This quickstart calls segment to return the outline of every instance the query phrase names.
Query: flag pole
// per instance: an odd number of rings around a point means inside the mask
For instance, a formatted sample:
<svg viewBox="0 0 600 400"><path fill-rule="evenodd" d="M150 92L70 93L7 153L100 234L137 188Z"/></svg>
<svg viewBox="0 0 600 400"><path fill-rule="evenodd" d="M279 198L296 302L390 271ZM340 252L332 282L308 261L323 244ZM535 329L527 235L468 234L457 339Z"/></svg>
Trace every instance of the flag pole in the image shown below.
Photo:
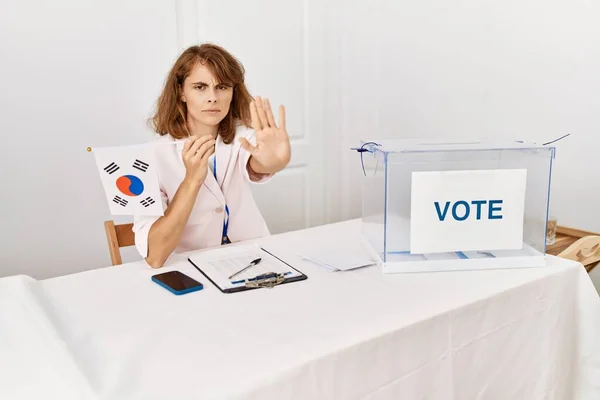
<svg viewBox="0 0 600 400"><path fill-rule="evenodd" d="M169 145L181 143L181 139L177 141L161 143L146 143L142 145ZM88 152L92 152L93 150L93 148L91 147L87 147L86 150ZM118 147L117 145L116 147Z"/></svg>

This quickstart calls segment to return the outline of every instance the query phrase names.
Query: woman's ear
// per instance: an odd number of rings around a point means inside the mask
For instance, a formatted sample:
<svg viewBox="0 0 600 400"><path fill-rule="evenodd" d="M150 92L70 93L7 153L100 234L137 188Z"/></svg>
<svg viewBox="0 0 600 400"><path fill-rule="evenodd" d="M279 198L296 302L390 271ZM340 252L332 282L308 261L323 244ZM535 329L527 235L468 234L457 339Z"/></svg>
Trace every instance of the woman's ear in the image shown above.
<svg viewBox="0 0 600 400"><path fill-rule="evenodd" d="M179 92L178 90L179 96L181 101L185 103L186 101L185 95L183 94L183 90L181 86L181 85L178 86Z"/></svg>

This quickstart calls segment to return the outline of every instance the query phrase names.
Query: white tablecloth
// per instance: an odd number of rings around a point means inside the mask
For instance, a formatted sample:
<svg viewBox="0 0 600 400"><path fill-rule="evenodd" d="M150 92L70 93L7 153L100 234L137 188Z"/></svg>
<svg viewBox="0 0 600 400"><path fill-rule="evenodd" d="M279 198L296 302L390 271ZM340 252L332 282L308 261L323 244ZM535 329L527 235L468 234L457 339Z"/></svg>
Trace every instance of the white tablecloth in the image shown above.
<svg viewBox="0 0 600 400"><path fill-rule="evenodd" d="M356 220L262 239L261 243L308 275L307 281L235 294L222 294L188 263L185 256L174 257L163 270L178 269L203 282L205 290L176 297L149 280L157 272L138 262L41 281L21 276L0 279L0 399L42 398L121 399L434 399L447 400L470 399L600 399L600 301L582 265L551 257L547 268L462 272L384 275L375 267L331 274L298 257L305 249L334 240L358 241L358 225Z"/></svg>

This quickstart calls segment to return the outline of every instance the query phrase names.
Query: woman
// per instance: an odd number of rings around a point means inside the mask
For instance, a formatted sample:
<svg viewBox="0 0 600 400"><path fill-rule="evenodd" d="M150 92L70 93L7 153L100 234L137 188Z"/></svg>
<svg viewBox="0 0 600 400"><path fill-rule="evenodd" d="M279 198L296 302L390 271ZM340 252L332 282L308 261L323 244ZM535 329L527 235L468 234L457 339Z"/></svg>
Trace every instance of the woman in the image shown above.
<svg viewBox="0 0 600 400"><path fill-rule="evenodd" d="M189 251L269 235L268 228L254 201L249 182L264 182L287 166L290 160L290 144L285 125L285 110L282 105L279 110L279 126L275 122L268 99L257 98L253 102L244 83L244 68L235 58L221 47L209 43L189 48L182 53L169 73L152 122L155 131L161 135L156 144L156 159L164 213L163 217L135 216L133 229L137 249L151 267L160 268L173 252Z"/></svg>

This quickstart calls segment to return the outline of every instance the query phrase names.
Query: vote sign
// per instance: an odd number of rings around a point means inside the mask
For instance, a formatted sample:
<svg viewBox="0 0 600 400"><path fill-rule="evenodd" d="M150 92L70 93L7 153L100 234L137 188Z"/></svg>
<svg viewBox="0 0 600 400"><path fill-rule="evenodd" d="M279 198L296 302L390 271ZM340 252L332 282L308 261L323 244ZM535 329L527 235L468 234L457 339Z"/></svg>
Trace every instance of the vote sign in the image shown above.
<svg viewBox="0 0 600 400"><path fill-rule="evenodd" d="M459 251L496 250L521 249L523 244L523 228L526 182L526 169L495 170L431 171L412 173L411 194L411 223L410 252L418 254Z"/></svg>

